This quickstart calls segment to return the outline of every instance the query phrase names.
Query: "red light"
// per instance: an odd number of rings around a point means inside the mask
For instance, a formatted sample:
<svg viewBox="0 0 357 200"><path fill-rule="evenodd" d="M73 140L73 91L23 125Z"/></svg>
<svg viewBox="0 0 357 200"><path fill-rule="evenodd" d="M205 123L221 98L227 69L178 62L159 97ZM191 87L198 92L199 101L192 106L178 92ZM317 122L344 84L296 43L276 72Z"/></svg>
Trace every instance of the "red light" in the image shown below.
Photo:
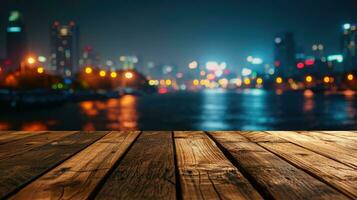
<svg viewBox="0 0 357 200"><path fill-rule="evenodd" d="M278 60L274 62L274 66L277 67L279 67L281 64L282 63Z"/></svg>
<svg viewBox="0 0 357 200"><path fill-rule="evenodd" d="M55 26L59 26L59 22L57 21L56 21L52 24Z"/></svg>
<svg viewBox="0 0 357 200"><path fill-rule="evenodd" d="M227 75L230 74L230 70L226 69L227 70L224 70L223 74Z"/></svg>
<svg viewBox="0 0 357 200"><path fill-rule="evenodd" d="M4 61L4 64L7 65L11 65L12 61L8 59Z"/></svg>
<svg viewBox="0 0 357 200"><path fill-rule="evenodd" d="M304 68L305 66L305 64L301 62L297 64L297 68L300 69Z"/></svg>
<svg viewBox="0 0 357 200"><path fill-rule="evenodd" d="M159 94L164 94L168 92L167 88L160 88L159 90Z"/></svg>
<svg viewBox="0 0 357 200"><path fill-rule="evenodd" d="M305 64L309 66L314 65L314 61L315 62L313 59L309 59L305 61Z"/></svg>

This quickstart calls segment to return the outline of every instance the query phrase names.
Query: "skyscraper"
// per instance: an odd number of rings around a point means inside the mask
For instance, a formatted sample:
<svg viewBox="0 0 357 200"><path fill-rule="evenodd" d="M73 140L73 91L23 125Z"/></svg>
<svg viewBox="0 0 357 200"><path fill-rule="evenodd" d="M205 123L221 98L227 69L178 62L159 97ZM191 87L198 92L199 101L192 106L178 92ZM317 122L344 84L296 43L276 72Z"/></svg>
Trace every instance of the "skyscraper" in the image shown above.
<svg viewBox="0 0 357 200"><path fill-rule="evenodd" d="M61 75L65 77L70 77L74 75L78 71L79 59L79 33L78 26L72 21L67 25L62 25L56 20L51 27L51 64L53 68L57 73L57 74Z"/></svg>
<svg viewBox="0 0 357 200"><path fill-rule="evenodd" d="M299 72L298 71L296 67L296 44L295 42L293 33L289 32L282 34L275 37L274 44L274 64L276 68L276 74L282 76L286 76L286 77L290 76L295 75Z"/></svg>
<svg viewBox="0 0 357 200"><path fill-rule="evenodd" d="M18 11L11 11L8 19L8 23L6 31L6 60L8 64L6 71L10 72L19 69L21 62L24 60L27 53L27 43L25 27L23 18L22 14Z"/></svg>
<svg viewBox="0 0 357 200"><path fill-rule="evenodd" d="M357 25L355 24L350 24L348 23L343 25L343 32L341 44L344 60L344 66L345 70L349 71L352 70L357 70L357 45L356 47L357 39Z"/></svg>

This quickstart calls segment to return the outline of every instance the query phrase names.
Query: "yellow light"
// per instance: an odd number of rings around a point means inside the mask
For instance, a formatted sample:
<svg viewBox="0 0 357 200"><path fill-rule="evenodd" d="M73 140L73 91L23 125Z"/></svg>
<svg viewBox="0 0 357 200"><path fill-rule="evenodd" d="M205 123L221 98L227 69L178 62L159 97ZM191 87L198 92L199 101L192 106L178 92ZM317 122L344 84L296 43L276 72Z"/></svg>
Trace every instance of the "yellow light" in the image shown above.
<svg viewBox="0 0 357 200"><path fill-rule="evenodd" d="M347 79L350 81L354 80L354 75L352 74L348 74Z"/></svg>
<svg viewBox="0 0 357 200"><path fill-rule="evenodd" d="M132 79L134 75L133 74L132 72L127 72L124 74L125 78L130 79Z"/></svg>
<svg viewBox="0 0 357 200"><path fill-rule="evenodd" d="M204 79L200 81L200 85L205 86L206 84L206 80Z"/></svg>
<svg viewBox="0 0 357 200"><path fill-rule="evenodd" d="M86 67L85 69L85 73L90 74L91 74L93 70L92 69L91 67Z"/></svg>
<svg viewBox="0 0 357 200"><path fill-rule="evenodd" d="M257 78L256 82L259 86L260 85L263 83L263 79L261 78Z"/></svg>
<svg viewBox="0 0 357 200"><path fill-rule="evenodd" d="M313 80L312 76L309 75L308 77L307 75L305 79L307 83L311 83Z"/></svg>
<svg viewBox="0 0 357 200"><path fill-rule="evenodd" d="M172 81L168 79L168 80L165 81L166 85L169 86L172 84Z"/></svg>
<svg viewBox="0 0 357 200"><path fill-rule="evenodd" d="M281 77L277 77L276 80L277 85L278 84L282 84L283 83L283 79Z"/></svg>
<svg viewBox="0 0 357 200"><path fill-rule="evenodd" d="M44 68L42 67L38 67L37 69L37 73L41 74L44 73Z"/></svg>
<svg viewBox="0 0 357 200"><path fill-rule="evenodd" d="M153 86L156 85L156 81L154 80L149 80L149 85Z"/></svg>
<svg viewBox="0 0 357 200"><path fill-rule="evenodd" d="M323 78L323 80L325 83L329 83L330 81L330 77L326 76Z"/></svg>
<svg viewBox="0 0 357 200"><path fill-rule="evenodd" d="M250 85L251 84L251 80L249 78L245 78L244 81L245 86L246 85Z"/></svg>
<svg viewBox="0 0 357 200"><path fill-rule="evenodd" d="M113 78L116 78L117 77L117 73L115 72L111 72L110 76Z"/></svg>
<svg viewBox="0 0 357 200"><path fill-rule="evenodd" d="M199 80L194 80L193 83L196 87L197 86L199 85Z"/></svg>
<svg viewBox="0 0 357 200"><path fill-rule="evenodd" d="M99 73L100 77L105 77L106 76L106 72L103 70L102 69Z"/></svg>
<svg viewBox="0 0 357 200"><path fill-rule="evenodd" d="M27 60L28 64L32 64L31 65L35 63L36 61L33 57L29 57Z"/></svg>

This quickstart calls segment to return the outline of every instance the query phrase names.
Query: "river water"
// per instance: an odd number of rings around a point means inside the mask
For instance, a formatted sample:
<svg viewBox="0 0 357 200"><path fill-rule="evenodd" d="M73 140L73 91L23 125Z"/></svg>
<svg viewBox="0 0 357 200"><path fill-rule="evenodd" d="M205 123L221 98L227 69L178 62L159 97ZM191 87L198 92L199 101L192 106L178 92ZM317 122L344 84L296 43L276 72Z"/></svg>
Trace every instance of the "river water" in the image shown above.
<svg viewBox="0 0 357 200"><path fill-rule="evenodd" d="M103 101L87 101L76 103L69 103L49 108L19 110L13 111L2 111L0 117L0 130L346 130L357 129L357 96L352 92L344 92L336 94L312 93L311 91L291 92L267 91L254 89L237 91L210 90L195 92L179 92L160 95L136 96L127 95L116 99L110 99Z"/></svg>

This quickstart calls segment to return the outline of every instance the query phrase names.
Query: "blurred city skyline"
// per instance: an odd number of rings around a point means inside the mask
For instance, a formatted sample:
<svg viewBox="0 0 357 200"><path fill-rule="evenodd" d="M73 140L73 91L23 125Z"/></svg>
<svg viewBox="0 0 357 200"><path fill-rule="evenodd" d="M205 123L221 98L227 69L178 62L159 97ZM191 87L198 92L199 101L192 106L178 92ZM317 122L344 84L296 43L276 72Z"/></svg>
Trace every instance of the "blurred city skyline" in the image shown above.
<svg viewBox="0 0 357 200"><path fill-rule="evenodd" d="M0 8L0 30L6 30L6 20L9 12L14 9L18 9L24 13L30 48L40 54L49 55L49 48L50 26L55 19L66 23L72 19L79 24L81 37L80 42L81 47L88 44L92 46L99 52L103 59L115 59L122 55L138 55L146 61L153 61L157 63L167 63L184 67L193 59L226 61L231 66L236 67L244 61L248 55L258 56L269 62L273 62L273 39L277 34L288 31L294 32L298 47L305 49L307 54L312 54L311 46L316 43L322 43L325 47L325 52L331 54L341 52L340 41L342 27L344 23L357 21L357 13L353 11L357 3L351 0L335 1L284 1L280 0L268 1L154 1L147 2L137 1L107 1L103 3L95 0L85 1L50 1L14 1L4 0ZM5 31L0 31L0 57L4 57Z"/></svg>

